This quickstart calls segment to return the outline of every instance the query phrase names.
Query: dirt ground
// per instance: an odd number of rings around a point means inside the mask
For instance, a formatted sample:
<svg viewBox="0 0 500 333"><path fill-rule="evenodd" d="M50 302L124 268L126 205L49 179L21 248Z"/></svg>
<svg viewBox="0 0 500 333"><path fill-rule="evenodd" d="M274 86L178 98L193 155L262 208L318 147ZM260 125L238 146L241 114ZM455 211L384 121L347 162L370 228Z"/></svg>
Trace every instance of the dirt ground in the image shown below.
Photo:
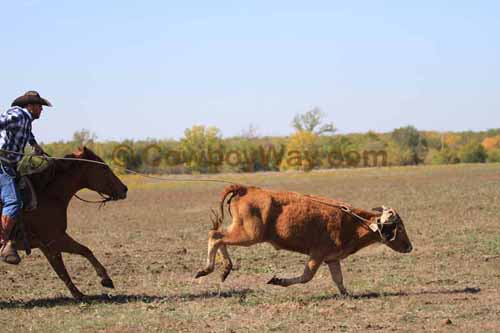
<svg viewBox="0 0 500 333"><path fill-rule="evenodd" d="M303 173L273 173L213 176L247 184L323 195L344 200L358 207L369 208L383 204L395 207L403 219L415 249L411 254L399 254L382 245L369 247L343 261L344 282L353 297L340 298L325 265L309 284L284 288L265 284L273 275L284 277L299 275L307 258L303 255L277 250L265 244L247 248L228 248L236 267L225 283L219 283L220 265L212 275L195 281L192 276L205 264L210 208L216 207L223 185L214 183L170 183L131 177L123 178L130 188L129 198L98 210L96 205L73 201L69 209L69 234L89 247L108 270L116 286L114 290L103 288L89 263L81 257L66 254L64 259L75 284L89 296L84 302L74 301L38 249L18 267L0 265L0 326L3 332L48 331L80 332L187 331L341 331L379 330L432 331L500 331L500 219L500 164L433 167L419 167L343 170ZM87 198L96 198L90 193L82 193Z"/></svg>

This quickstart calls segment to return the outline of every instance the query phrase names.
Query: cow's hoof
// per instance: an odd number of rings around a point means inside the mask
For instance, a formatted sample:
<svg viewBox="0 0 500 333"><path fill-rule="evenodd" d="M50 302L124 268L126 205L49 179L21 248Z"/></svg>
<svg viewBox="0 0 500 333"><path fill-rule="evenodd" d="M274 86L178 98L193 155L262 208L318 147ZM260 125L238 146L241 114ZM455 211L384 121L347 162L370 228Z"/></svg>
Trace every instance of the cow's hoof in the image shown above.
<svg viewBox="0 0 500 333"><path fill-rule="evenodd" d="M231 271L231 269L226 269L221 276L221 282L224 282L230 273Z"/></svg>
<svg viewBox="0 0 500 333"><path fill-rule="evenodd" d="M209 274L209 272L205 270L202 270L198 272L197 273L195 276L196 279L207 275Z"/></svg>
<svg viewBox="0 0 500 333"><path fill-rule="evenodd" d="M269 284L274 285L283 286L282 281L283 280L274 276L266 283Z"/></svg>
<svg viewBox="0 0 500 333"><path fill-rule="evenodd" d="M116 288L114 286L114 285L113 281L109 278L105 278L107 279L102 279L101 281L101 285L104 287L112 289Z"/></svg>

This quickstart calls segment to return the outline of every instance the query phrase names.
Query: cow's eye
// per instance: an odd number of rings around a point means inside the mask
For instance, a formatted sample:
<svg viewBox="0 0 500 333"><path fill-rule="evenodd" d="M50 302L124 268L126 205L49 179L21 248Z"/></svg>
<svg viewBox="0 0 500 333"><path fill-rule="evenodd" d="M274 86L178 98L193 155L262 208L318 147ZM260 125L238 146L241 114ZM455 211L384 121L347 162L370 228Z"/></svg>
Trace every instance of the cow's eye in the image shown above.
<svg viewBox="0 0 500 333"><path fill-rule="evenodd" d="M382 233L387 237L391 237L393 233L396 228L394 225L385 225L382 229Z"/></svg>

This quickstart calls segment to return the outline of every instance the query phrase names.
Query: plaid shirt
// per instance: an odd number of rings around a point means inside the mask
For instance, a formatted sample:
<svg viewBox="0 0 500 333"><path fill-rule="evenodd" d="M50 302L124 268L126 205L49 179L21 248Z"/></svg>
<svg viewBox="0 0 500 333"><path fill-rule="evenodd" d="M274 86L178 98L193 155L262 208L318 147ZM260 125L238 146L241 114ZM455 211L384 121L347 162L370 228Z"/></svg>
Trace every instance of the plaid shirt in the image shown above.
<svg viewBox="0 0 500 333"><path fill-rule="evenodd" d="M0 149L18 152L19 153L23 153L26 145L28 143L32 146L36 145L37 143L32 133L32 126L31 124L33 120L32 115L25 109L16 106L9 109L1 114L0 115ZM15 163L22 159L22 155L3 153L0 150L0 155L1 155Z"/></svg>

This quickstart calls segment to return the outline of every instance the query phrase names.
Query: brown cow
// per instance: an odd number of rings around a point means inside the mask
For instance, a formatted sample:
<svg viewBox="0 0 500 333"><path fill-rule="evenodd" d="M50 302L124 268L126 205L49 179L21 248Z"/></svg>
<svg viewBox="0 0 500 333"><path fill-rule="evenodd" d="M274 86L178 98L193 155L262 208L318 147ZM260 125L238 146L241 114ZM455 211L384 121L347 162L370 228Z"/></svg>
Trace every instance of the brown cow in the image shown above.
<svg viewBox="0 0 500 333"><path fill-rule="evenodd" d="M213 229L209 231L207 267L196 274L196 278L207 275L214 271L216 253L219 251L223 259L224 271L221 277L223 282L232 270L232 263L227 250L226 245L248 246L266 241L278 249L284 249L309 255L309 259L301 276L292 278L273 278L267 283L286 287L298 283L306 283L312 279L320 265L324 262L328 265L332 278L343 296L348 294L343 282L340 261L361 249L372 244L381 242L398 252L407 253L413 249L401 219L394 209L385 207L375 209L376 213L353 208L341 202L319 196L307 195L291 192L279 192L253 187L246 187L242 185L230 185L223 190L220 206L220 215L213 211L215 216ZM224 217L223 205L228 195L232 195L227 202L232 219L232 223L226 232L219 230Z"/></svg>

